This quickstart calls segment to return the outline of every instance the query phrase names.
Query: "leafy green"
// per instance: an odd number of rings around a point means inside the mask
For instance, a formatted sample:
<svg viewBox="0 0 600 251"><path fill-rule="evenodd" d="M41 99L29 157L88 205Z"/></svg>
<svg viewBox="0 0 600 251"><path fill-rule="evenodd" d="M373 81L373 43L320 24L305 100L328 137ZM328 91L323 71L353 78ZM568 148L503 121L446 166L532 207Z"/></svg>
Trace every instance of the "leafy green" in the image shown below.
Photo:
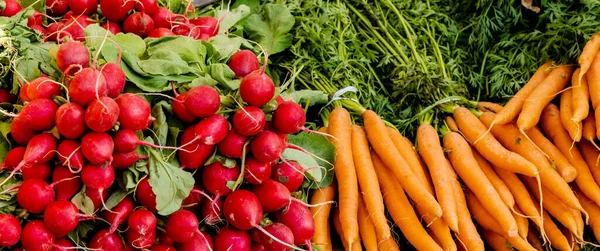
<svg viewBox="0 0 600 251"><path fill-rule="evenodd" d="M267 4L263 10L263 15L255 14L250 15L247 19L244 27L249 39L257 42L271 55L281 52L287 48L292 44L292 35L290 32L294 25L294 18L288 9L284 4Z"/></svg>
<svg viewBox="0 0 600 251"><path fill-rule="evenodd" d="M86 192L86 187L84 186L80 191L80 192L75 195L71 200L77 207L80 211L87 215L93 215L94 213L94 205L92 199L87 196L85 190Z"/></svg>
<svg viewBox="0 0 600 251"><path fill-rule="evenodd" d="M219 10L215 11L215 16L218 20L219 18L224 17L219 24L219 33L221 34L228 30L236 24L247 17L251 14L251 10L249 6L242 4L235 6L235 9L229 11L225 10Z"/></svg>
<svg viewBox="0 0 600 251"><path fill-rule="evenodd" d="M303 168L308 169L306 173L311 182L309 187L312 189L329 186L333 180L334 176L333 166L336 156L335 146L324 136L316 134L311 134L306 132L302 132L298 134L288 136L289 145L290 144L297 146L303 149L310 154L294 149L289 148L284 151L283 156L286 160L295 161L299 163Z"/></svg>

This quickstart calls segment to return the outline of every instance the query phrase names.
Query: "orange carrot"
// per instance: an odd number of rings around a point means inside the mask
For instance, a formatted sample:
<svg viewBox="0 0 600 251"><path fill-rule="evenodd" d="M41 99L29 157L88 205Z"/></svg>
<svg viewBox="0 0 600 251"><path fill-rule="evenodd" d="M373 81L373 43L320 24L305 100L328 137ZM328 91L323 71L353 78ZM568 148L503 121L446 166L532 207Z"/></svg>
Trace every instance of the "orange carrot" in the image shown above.
<svg viewBox="0 0 600 251"><path fill-rule="evenodd" d="M485 231L484 229L483 236L487 243L494 251L510 251L512 250L511 246L512 246L505 238L498 234L492 231L486 230Z"/></svg>
<svg viewBox="0 0 600 251"><path fill-rule="evenodd" d="M570 81L573 71L573 66L558 66L552 70L552 71L537 88L534 89L524 102L522 110L517 120L518 129L525 131L535 126L539 121L543 109Z"/></svg>
<svg viewBox="0 0 600 251"><path fill-rule="evenodd" d="M344 229L343 228L341 224L339 207L336 207L333 212L332 215L334 228L340 237L345 236L343 232ZM343 246L344 248L344 250L348 250L348 244L344 238L340 238Z"/></svg>
<svg viewBox="0 0 600 251"><path fill-rule="evenodd" d="M536 146L537 145L549 158L549 160L566 182L572 182L576 178L578 174L577 170L553 143L549 139L545 137L542 133L537 127L532 127L534 128L529 129L526 133Z"/></svg>
<svg viewBox="0 0 600 251"><path fill-rule="evenodd" d="M578 62L581 68L581 75L579 76L581 79L581 76L585 75L587 71L591 68L592 64L593 61L596 56L597 55L600 48L600 34L594 34L586 43L578 59Z"/></svg>
<svg viewBox="0 0 600 251"><path fill-rule="evenodd" d="M591 103L594 110L597 110L597 108L600 103L600 53L596 53L593 59L592 64L589 70L585 75L588 84Z"/></svg>
<svg viewBox="0 0 600 251"><path fill-rule="evenodd" d="M496 113L500 112L503 108L503 106L499 104L491 102L482 101L478 101L480 102L477 102L476 107L479 111L485 112L487 111Z"/></svg>
<svg viewBox="0 0 600 251"><path fill-rule="evenodd" d="M583 140L579 144L578 151L576 147L571 151L573 154L573 160L581 170L577 180L576 181L579 188L586 197L592 200L600 205L600 186L597 184L600 179L600 166L598 163L598 150L587 141Z"/></svg>
<svg viewBox="0 0 600 251"><path fill-rule="evenodd" d="M385 165L375 152L371 152L371 156L384 197L385 204L396 225L400 228L402 232L410 243L416 248L420 250L443 250L433 239L422 226L410 203L404 193L403 187L399 183L389 169Z"/></svg>
<svg viewBox="0 0 600 251"><path fill-rule="evenodd" d="M475 194L482 203L488 212L494 216L498 221L503 230L510 236L518 236L518 229L515 220L507 206L503 203L501 198L485 175L478 166L477 162L473 156L470 146L460 134L454 132L450 132L443 137L444 147L450 151L448 155L456 173Z"/></svg>
<svg viewBox="0 0 600 251"><path fill-rule="evenodd" d="M324 188L320 188L315 190L311 198L311 204L320 206L310 207L310 208L315 224L315 232L312 239L312 243L323 251L331 251L332 249L331 239L330 232L330 224L329 217L331 210L332 204L325 202L333 201L334 199L337 188L334 180L332 184Z"/></svg>
<svg viewBox="0 0 600 251"><path fill-rule="evenodd" d="M391 238L384 240L380 240L378 239L379 246L379 250L384 251L400 251L399 247L395 240L392 238Z"/></svg>
<svg viewBox="0 0 600 251"><path fill-rule="evenodd" d="M577 210L573 209L570 209L571 212L575 221L577 229L577 232L573 235L576 236L583 237L583 235L585 224L583 220L583 218L581 214L582 213ZM582 238L581 240L583 240Z"/></svg>
<svg viewBox="0 0 600 251"><path fill-rule="evenodd" d="M366 205L360 195L358 199L359 204L358 213L359 233L360 232L361 239L366 251L377 251L378 247L377 236L374 224L371 217L369 217L369 213L366 208ZM387 225L387 221L385 224Z"/></svg>
<svg viewBox="0 0 600 251"><path fill-rule="evenodd" d="M485 250L484 244L474 224L466 202L465 196L458 180L453 179L453 189L455 193L455 197L457 200L457 212L459 219L459 227L460 231L457 235L458 243L459 241L458 247L462 248L466 250L473 251Z"/></svg>
<svg viewBox="0 0 600 251"><path fill-rule="evenodd" d="M342 227L345 235L343 237L351 249L358 242L360 245L358 223L356 217L358 213L358 183L352 154L351 141L352 129L350 115L346 109L342 108L335 108L330 114L328 131L332 136L331 142L336 146L336 152L337 156L334 165L335 176L338 182L339 201L340 215Z"/></svg>
<svg viewBox="0 0 600 251"><path fill-rule="evenodd" d="M458 126L455 120L451 116L447 116L445 120L446 124L450 130L454 132L458 132L459 130Z"/></svg>
<svg viewBox="0 0 600 251"><path fill-rule="evenodd" d="M588 116L590 107L589 103L590 101L589 92L589 88L587 82L587 78L579 76L581 72L578 68L574 73L572 79L572 84L573 88L572 95L572 104L573 114L572 119L575 123L583 121Z"/></svg>
<svg viewBox="0 0 600 251"><path fill-rule="evenodd" d="M579 142L582 136L582 132L583 126L581 121L577 122L576 123L573 119L572 94L572 89L567 89L561 94L560 99L560 118L562 123L564 127L568 131L570 136L574 141Z"/></svg>
<svg viewBox="0 0 600 251"><path fill-rule="evenodd" d="M517 207L514 208L513 216L516 220L519 232L519 234L522 238L526 239L528 235L529 223L529 222L528 218L524 217L524 215L522 211Z"/></svg>
<svg viewBox="0 0 600 251"><path fill-rule="evenodd" d="M388 131L391 139L401 156L405 159L408 164L408 166L418 179L425 185L429 192L433 195L434 193L433 187L430 183L430 179L428 177L424 166L421 162L420 158L418 154L414 149L415 149L413 144L397 130L392 128L388 127Z"/></svg>
<svg viewBox="0 0 600 251"><path fill-rule="evenodd" d="M571 248L570 250L573 251L578 251L579 249L573 234L567 228L563 226L561 226L560 229L563 234L567 239L568 243Z"/></svg>
<svg viewBox="0 0 600 251"><path fill-rule="evenodd" d="M424 123L417 128L417 144L419 148L419 152L425 162L433 181L436 196L443 210L443 218L451 229L456 232L459 232L458 225L458 218L456 210L456 202L453 190L447 188L452 186L451 175L446 171L451 169L451 167L443 167L447 164L437 131L430 124Z"/></svg>
<svg viewBox="0 0 600 251"><path fill-rule="evenodd" d="M498 175L504 182L507 186L513 195L516 203L519 208L523 211L525 215L529 216L530 218L538 227L543 228L542 219L537 209L539 206L535 204L528 191L526 187L517 176L517 175L509 171L500 168L494 167L494 169Z"/></svg>
<svg viewBox="0 0 600 251"><path fill-rule="evenodd" d="M530 227L528 231L530 231L529 232L527 236L527 240L535 249L539 251L544 251L543 246L540 240L540 235L533 229L535 228Z"/></svg>
<svg viewBox="0 0 600 251"><path fill-rule="evenodd" d="M504 107L496 116L493 125L500 124L500 125L510 123L518 116L522 109L523 104L537 86L541 84L544 79L552 72L548 69L552 66L552 61L547 61L537 69L535 73L528 82L528 83L521 88L508 102Z"/></svg>
<svg viewBox="0 0 600 251"><path fill-rule="evenodd" d="M552 219L547 212L543 211L544 223L544 230L548 239L551 244L559 250L567 251L572 249L566 236L562 232L560 229Z"/></svg>
<svg viewBox="0 0 600 251"><path fill-rule="evenodd" d="M473 154L479 166L491 183L509 209L513 209L515 205L515 201L513 196L510 191L506 185L494 171L487 161L474 149L472 149Z"/></svg>
<svg viewBox="0 0 600 251"><path fill-rule="evenodd" d="M426 185L419 181L411 170L406 161L398 152L392 140L390 139L389 134L383 121L377 114L372 111L368 110L363 113L364 124L366 132L373 149L381 158L387 168L389 168L400 184L406 191L411 199L417 204L423 206L430 213L437 217L442 217L442 209L432 194L428 192Z"/></svg>
<svg viewBox="0 0 600 251"><path fill-rule="evenodd" d="M596 131L596 124L595 117L594 115L586 117L583 121L583 138L587 139L589 141L593 141L597 138Z"/></svg>
<svg viewBox="0 0 600 251"><path fill-rule="evenodd" d="M600 109L596 109L594 113L594 117L596 122L596 134L599 139L600 137Z"/></svg>
<svg viewBox="0 0 600 251"><path fill-rule="evenodd" d="M584 208L590 215L589 225L593 231L594 235L597 239L600 239L600 206L580 192L579 193L579 188L576 187L574 188L578 195L578 197L581 203Z"/></svg>

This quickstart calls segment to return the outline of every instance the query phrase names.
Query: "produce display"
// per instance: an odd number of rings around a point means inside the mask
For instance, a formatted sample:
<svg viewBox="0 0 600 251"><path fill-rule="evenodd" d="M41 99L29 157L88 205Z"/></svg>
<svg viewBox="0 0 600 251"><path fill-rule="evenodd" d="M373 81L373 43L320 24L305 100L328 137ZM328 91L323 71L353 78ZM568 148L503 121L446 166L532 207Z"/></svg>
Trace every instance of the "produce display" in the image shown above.
<svg viewBox="0 0 600 251"><path fill-rule="evenodd" d="M377 0L371 1L268 1L244 0L203 4L185 0L0 0L0 250L54 251L63 250L253 250L594 250L600 236L600 107L600 19L594 3L558 3L523 1L483 1L469 2Z"/></svg>

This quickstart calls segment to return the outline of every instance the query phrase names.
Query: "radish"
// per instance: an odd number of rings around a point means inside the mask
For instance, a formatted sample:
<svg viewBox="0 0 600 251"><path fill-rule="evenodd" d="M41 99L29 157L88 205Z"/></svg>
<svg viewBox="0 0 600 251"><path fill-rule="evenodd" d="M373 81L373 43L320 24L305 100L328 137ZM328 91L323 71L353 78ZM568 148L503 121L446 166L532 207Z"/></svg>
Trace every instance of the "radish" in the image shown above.
<svg viewBox="0 0 600 251"><path fill-rule="evenodd" d="M219 20L213 17L207 16L203 16L205 17L201 17L194 19L190 20L190 22L196 25L200 28L202 34L206 34L210 37L216 36L219 30Z"/></svg>
<svg viewBox="0 0 600 251"><path fill-rule="evenodd" d="M12 17L13 16L20 12L23 9L17 0L5 0L5 6L3 10L1 11L0 12L0 16Z"/></svg>
<svg viewBox="0 0 600 251"><path fill-rule="evenodd" d="M240 95L243 101L253 106L263 106L267 104L274 96L275 92L275 88L274 84L272 80L268 75L264 73L264 69L262 70L256 70L243 77L240 86Z"/></svg>
<svg viewBox="0 0 600 251"><path fill-rule="evenodd" d="M271 213L279 210L283 208L290 203L292 197L289 190L282 184L276 181L271 180L267 179L261 184L253 187L252 191L256 196L260 202L264 213Z"/></svg>
<svg viewBox="0 0 600 251"><path fill-rule="evenodd" d="M230 158L241 158L243 154L243 148L248 139L248 137L241 135L234 130L230 130L226 137L218 144L218 151L223 155Z"/></svg>
<svg viewBox="0 0 600 251"><path fill-rule="evenodd" d="M121 29L118 24L115 23L110 21L107 21L106 23L102 25L102 29L103 28L115 35L122 32ZM107 77L106 75L105 73L105 77ZM104 71L103 72L104 74Z"/></svg>
<svg viewBox="0 0 600 251"><path fill-rule="evenodd" d="M66 138L71 139L77 139L82 137L85 133L87 129L85 118L85 111L79 104L75 103L65 103L59 107L55 115L56 127L59 133Z"/></svg>
<svg viewBox="0 0 600 251"><path fill-rule="evenodd" d="M100 8L104 17L108 20L113 22L118 23L124 20L128 16L128 12L132 10L134 5L134 1L128 0L100 0Z"/></svg>
<svg viewBox="0 0 600 251"><path fill-rule="evenodd" d="M107 90L107 95L112 98L116 98L120 95L123 90L126 83L126 76L125 74L118 64L112 63L110 62L105 64L101 67L101 71L106 80ZM112 26L118 27L115 23Z"/></svg>
<svg viewBox="0 0 600 251"><path fill-rule="evenodd" d="M51 16L58 17L58 16L62 16L68 11L69 7L69 5L68 0L46 0L45 5L46 3L46 13Z"/></svg>
<svg viewBox="0 0 600 251"><path fill-rule="evenodd" d="M79 66L82 68L87 68L89 64L90 59L90 55L87 47L80 42L71 40L60 45L56 54L56 63L59 69L66 74L71 74L74 72L65 72L69 67L74 66Z"/></svg>
<svg viewBox="0 0 600 251"><path fill-rule="evenodd" d="M301 186L304 179L304 174L303 169L297 162L293 161L288 161L280 164L275 167L271 176L271 179L275 180L281 183L287 187L290 191L294 191L298 190Z"/></svg>
<svg viewBox="0 0 600 251"><path fill-rule="evenodd" d="M38 163L40 164L28 165L24 166L22 169L22 179L25 180L32 179L36 179L47 180L50 176L52 167L47 163Z"/></svg>
<svg viewBox="0 0 600 251"><path fill-rule="evenodd" d="M131 93L122 94L115 99L121 110L119 117L120 129L130 129L136 131L145 129L148 123L151 118L151 109L150 105L147 100L138 95Z"/></svg>
<svg viewBox="0 0 600 251"><path fill-rule="evenodd" d="M25 147L16 147L12 149L6 154L6 155L4 160L0 166L0 170L7 170L11 171L19 165L19 163L23 160L26 149Z"/></svg>
<svg viewBox="0 0 600 251"><path fill-rule="evenodd" d="M55 115L57 111L58 107L52 100L48 99L40 98L41 99L32 100L25 105L23 107L19 114L8 113L4 111L2 111L5 115L21 119L24 124L30 129L38 131L43 131L51 129L55 126Z"/></svg>
<svg viewBox="0 0 600 251"><path fill-rule="evenodd" d="M62 21L64 21L65 22L64 31L72 38L76 40L81 42L85 41L85 34L84 29L92 23L87 19L90 18L86 15L81 15L68 17L66 16L70 13L67 13Z"/></svg>
<svg viewBox="0 0 600 251"><path fill-rule="evenodd" d="M84 15L89 16L95 13L96 13L98 5L98 0L69 0L69 7L74 14L79 15Z"/></svg>
<svg viewBox="0 0 600 251"><path fill-rule="evenodd" d="M37 25L39 26L43 24L43 17L44 17L41 13L36 10L34 10L34 13L29 17L27 22L27 26L31 27L33 25Z"/></svg>
<svg viewBox="0 0 600 251"><path fill-rule="evenodd" d="M126 237L127 241L136 249L146 249L150 247L154 242L156 238L156 225L157 223L156 218L153 213L145 209L137 209L130 214L128 218L128 225L129 229L127 230Z"/></svg>
<svg viewBox="0 0 600 251"><path fill-rule="evenodd" d="M182 168L194 169L198 169L199 167L203 166L206 161L212 154L215 146L202 144L196 140L195 131L195 127L191 126L184 130L179 143L182 149L177 152L178 159Z"/></svg>
<svg viewBox="0 0 600 251"><path fill-rule="evenodd" d="M161 148L174 149L173 147L161 146L156 145L151 143L140 140L137 135L133 130L127 129L120 129L115 135L113 139L115 144L115 151L121 153L129 153L136 150L137 147L141 145L150 147L155 148Z"/></svg>
<svg viewBox="0 0 600 251"><path fill-rule="evenodd" d="M165 245L174 245L175 242L172 240L164 230L161 230L158 234L158 238L157 243Z"/></svg>
<svg viewBox="0 0 600 251"><path fill-rule="evenodd" d="M74 249L73 244L68 238L64 237L59 237L61 238L56 238L54 241L54 246L52 250L53 251L68 251Z"/></svg>
<svg viewBox="0 0 600 251"><path fill-rule="evenodd" d="M81 177L83 184L90 188L96 189L100 192L109 188L113 184L115 177L114 169L109 165L105 167L91 164L86 164L83 168L81 173Z"/></svg>
<svg viewBox="0 0 600 251"><path fill-rule="evenodd" d="M223 196L228 194L232 191L227 185L228 182L235 182L240 174L240 169L237 165L233 168L229 168L224 166L219 162L215 162L207 166L203 169L202 176L202 183L207 191L215 195L219 196Z"/></svg>
<svg viewBox="0 0 600 251"><path fill-rule="evenodd" d="M203 194L202 187L197 183L195 183L192 190L188 196L182 201L182 208L193 212L196 212L201 210L201 204L203 200Z"/></svg>
<svg viewBox="0 0 600 251"><path fill-rule="evenodd" d="M249 235L247 231L240 230L230 227L224 227L219 229L219 230L214 237L215 250L219 251L222 250L237 250L244 251L242 250L250 251L252 243Z"/></svg>
<svg viewBox="0 0 600 251"><path fill-rule="evenodd" d="M22 85L21 86L19 92L19 98L20 98L22 102L27 102L31 101L27 94L27 90L29 85L30 84L26 83Z"/></svg>
<svg viewBox="0 0 600 251"><path fill-rule="evenodd" d="M135 8L137 11L144 12L149 15L154 15L152 14L156 13L158 7L157 2L156 0L137 0L135 3Z"/></svg>
<svg viewBox="0 0 600 251"><path fill-rule="evenodd" d="M199 140L200 144L211 145L215 145L222 141L227 135L229 131L229 124L226 118L219 114L215 114L202 120L195 126L195 130L196 140Z"/></svg>
<svg viewBox="0 0 600 251"><path fill-rule="evenodd" d="M12 120L12 121L10 125L10 130L11 128L10 134L17 144L22 145L26 145L32 138L38 134L35 130L28 128L26 122L22 119L18 117L17 117Z"/></svg>
<svg viewBox="0 0 600 251"><path fill-rule="evenodd" d="M24 166L28 165L32 165L40 163L45 163L50 161L54 157L56 149L56 138L50 134L46 133L42 133L35 136L28 142L24 155L23 159L18 166L13 169L9 175L4 181L0 183L0 187L13 177L15 173L21 170Z"/></svg>
<svg viewBox="0 0 600 251"><path fill-rule="evenodd" d="M258 229L254 228L254 229L249 230L249 234L253 242L259 242L260 244L260 237L262 233Z"/></svg>
<svg viewBox="0 0 600 251"><path fill-rule="evenodd" d="M12 215L8 214L0 214L0 247L8 247L16 245L19 241L21 237L22 229L19 220Z"/></svg>
<svg viewBox="0 0 600 251"><path fill-rule="evenodd" d="M210 86L198 86L194 87L187 92L187 96L184 102L187 111L192 115L198 117L208 117L215 114L218 110L220 106L220 96L216 89Z"/></svg>
<svg viewBox="0 0 600 251"><path fill-rule="evenodd" d="M190 211L183 209L181 209L169 215L169 216L165 224L165 230L169 237L176 242L181 242L181 243L190 241L195 233L198 231L198 225L199 223L197 217Z"/></svg>
<svg viewBox="0 0 600 251"><path fill-rule="evenodd" d="M148 157L146 156L139 155L137 151L135 150L128 153L124 153L116 152L113 153L113 158L112 165L114 169L126 169L130 167L135 164L138 160L144 159L148 159Z"/></svg>
<svg viewBox="0 0 600 251"><path fill-rule="evenodd" d="M147 177L140 180L137 186L135 193L136 200L142 205L152 211L156 211L156 196L153 191L148 181Z"/></svg>
<svg viewBox="0 0 600 251"><path fill-rule="evenodd" d="M21 243L26 251L50 251L54 245L54 236L44 224L43 220L32 220L23 227L21 238Z"/></svg>
<svg viewBox="0 0 600 251"><path fill-rule="evenodd" d="M59 200L53 202L48 205L44 211L44 218L43 218L45 226L57 237L63 237L73 231L77 226L80 220L92 217L79 213L77 206L73 203L69 201L63 200Z"/></svg>
<svg viewBox="0 0 600 251"><path fill-rule="evenodd" d="M129 216L134 210L134 205L131 199L126 197L109 211L104 211L104 218L109 222L111 226L108 232L112 233L117 230L118 226L126 222Z"/></svg>
<svg viewBox="0 0 600 251"><path fill-rule="evenodd" d="M33 100L42 98L47 99L51 99L60 94L60 86L58 85L52 80L46 77L39 77L29 83L26 89L29 100Z"/></svg>
<svg viewBox="0 0 600 251"><path fill-rule="evenodd" d="M291 245L294 241L294 237L293 233L290 228L283 224L279 223L274 223L267 226L263 229L278 239L282 241ZM270 237L266 235L262 234L260 243L264 248L264 250L270 250L287 251L292 250L287 246L275 241Z"/></svg>
<svg viewBox="0 0 600 251"><path fill-rule="evenodd" d="M277 134L273 132L269 131L263 131L256 136L255 136L251 143L251 150L254 157L258 160L264 162L271 162L281 157L282 154L285 149L285 146Z"/></svg>
<svg viewBox="0 0 600 251"><path fill-rule="evenodd" d="M112 232L108 229L102 229L97 232L92 238L89 244L89 248L94 250L103 251L124 250L124 245L122 240L120 236L116 233Z"/></svg>
<svg viewBox="0 0 600 251"><path fill-rule="evenodd" d="M175 33L174 33L170 30L169 29L160 27L161 28L156 28L151 32L148 35L148 37L153 38L159 38L165 36L175 36Z"/></svg>
<svg viewBox="0 0 600 251"><path fill-rule="evenodd" d="M254 157L250 156L245 159L244 170L244 180L251 184L258 185L263 183L263 182L268 180L271 174L271 163L261 162L255 159Z"/></svg>
<svg viewBox="0 0 600 251"><path fill-rule="evenodd" d="M113 128L117 121L119 117L120 112L120 108L118 104L112 99L108 97L100 97L99 99L92 101L86 110L85 115L85 121L87 126L93 131L101 133L101 132L105 132Z"/></svg>
<svg viewBox="0 0 600 251"><path fill-rule="evenodd" d="M191 240L187 242L183 243L177 243L175 248L179 251L196 251L200 250L204 251L209 250L213 250L213 242L210 236L206 233L201 231L197 231L193 236Z"/></svg>
<svg viewBox="0 0 600 251"><path fill-rule="evenodd" d="M81 150L80 145L77 141L73 140L62 140L58 145L57 150L59 162L70 169L75 167L75 172L79 172L85 163L85 158Z"/></svg>
<svg viewBox="0 0 600 251"><path fill-rule="evenodd" d="M109 197L108 196L108 189L96 189L89 187L87 187L85 191L86 196L90 198L91 199L94 206L94 211L98 210L103 203L105 198Z"/></svg>
<svg viewBox="0 0 600 251"><path fill-rule="evenodd" d="M223 215L222 211L223 207L223 199L219 198L217 198L212 201L206 200L205 199L202 203L202 207L200 213L201 216L205 224L211 225L215 225L220 222L222 221L222 217Z"/></svg>
<svg viewBox="0 0 600 251"><path fill-rule="evenodd" d="M126 33L132 33L139 36L143 38L147 37L150 32L154 29L154 22L152 18L148 15L143 12L137 12L128 16L123 23L123 31Z"/></svg>
<svg viewBox="0 0 600 251"><path fill-rule="evenodd" d="M25 180L20 186L17 192L17 201L19 205L30 213L35 214L39 214L43 212L47 205L54 201L55 197L55 192L53 189L53 185L50 185L44 181L39 179L31 179L29 180Z"/></svg>
<svg viewBox="0 0 600 251"><path fill-rule="evenodd" d="M242 78L250 73L259 69L260 67L258 60L256 56L252 51L248 50L239 50L231 56L229 60L228 65L235 74L235 78Z"/></svg>
<svg viewBox="0 0 600 251"><path fill-rule="evenodd" d="M54 188L57 201L58 200L70 200L80 189L82 184L81 179L71 172L67 167L61 166L57 166L53 169L52 176L52 180L55 184Z"/></svg>
<svg viewBox="0 0 600 251"><path fill-rule="evenodd" d="M305 129L304 125L306 121L306 116L302 107L298 104L292 101L285 101L277 107L273 114L272 120L275 128L278 132L287 134L291 134L299 132L301 130Z"/></svg>
<svg viewBox="0 0 600 251"><path fill-rule="evenodd" d="M233 117L233 127L236 131L242 135L247 136L253 136L259 133L264 129L266 121L266 117L264 112L260 108L253 106L248 106L237 110Z"/></svg>
<svg viewBox="0 0 600 251"><path fill-rule="evenodd" d="M47 26L46 31L46 35L44 41L50 41L54 42L63 41L65 36L69 34L65 31L63 31L65 24L64 22L55 22Z"/></svg>
<svg viewBox="0 0 600 251"><path fill-rule="evenodd" d="M172 23L177 15L174 14L167 8L159 6L155 12L152 16L152 18L155 24L155 28L165 28L169 29L172 27Z"/></svg>
<svg viewBox="0 0 600 251"><path fill-rule="evenodd" d="M262 244L254 242L252 245L251 250L252 251L266 251L265 247Z"/></svg>
<svg viewBox="0 0 600 251"><path fill-rule="evenodd" d="M38 32L43 36L45 37L47 32L46 33L46 29L40 25L29 25L31 26L27 26L34 30Z"/></svg>
<svg viewBox="0 0 600 251"><path fill-rule="evenodd" d="M185 107L184 102L187 97L188 93L183 93L181 94L176 96L176 97L173 101L172 105L173 111L177 117L185 123L189 124L194 123L197 119L196 117L192 115L187 111Z"/></svg>
<svg viewBox="0 0 600 251"><path fill-rule="evenodd" d="M76 74L74 78L70 81L68 90L71 98L74 102L78 104L83 106L87 106L95 100L100 97L107 96L107 88L106 81L103 75L98 71L91 68L86 68Z"/></svg>
<svg viewBox="0 0 600 251"><path fill-rule="evenodd" d="M10 92L9 90L2 88L0 88L0 103L14 103L17 101L17 97L11 93Z"/></svg>
<svg viewBox="0 0 600 251"><path fill-rule="evenodd" d="M308 208L304 205L298 201L292 200L288 207L276 213L275 217L277 221L289 227L293 234L294 238L294 245L305 245L310 246L310 241L314 235L315 231L315 225L314 220L312 214Z"/></svg>
<svg viewBox="0 0 600 251"><path fill-rule="evenodd" d="M150 249L150 251L176 251L176 249L172 246L161 244L154 244Z"/></svg>
<svg viewBox="0 0 600 251"><path fill-rule="evenodd" d="M108 162L112 161L112 156L114 149L114 143L111 136L106 133L91 132L82 137L81 144L81 150L83 154L88 161L93 164L102 165Z"/></svg>

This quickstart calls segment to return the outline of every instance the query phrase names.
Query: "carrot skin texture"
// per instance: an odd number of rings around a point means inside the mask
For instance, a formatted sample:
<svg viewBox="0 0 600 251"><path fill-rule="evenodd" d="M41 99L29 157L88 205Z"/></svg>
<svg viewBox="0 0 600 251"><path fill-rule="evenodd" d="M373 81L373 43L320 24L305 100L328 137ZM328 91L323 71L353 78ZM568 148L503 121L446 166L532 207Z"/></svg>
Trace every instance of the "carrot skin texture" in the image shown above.
<svg viewBox="0 0 600 251"><path fill-rule="evenodd" d="M459 130L458 126L456 122L453 117L449 116L448 115L445 119L446 124L450 130L454 132L458 132Z"/></svg>
<svg viewBox="0 0 600 251"><path fill-rule="evenodd" d="M581 73L580 77L586 74L589 70L593 69L592 64L593 66L593 61L598 53L598 52L600 48L600 34L594 34L591 39L589 39L583 49L583 50L578 59L578 64L580 65L581 69Z"/></svg>
<svg viewBox="0 0 600 251"><path fill-rule="evenodd" d="M592 104L592 108L597 111L597 108L600 103L600 53L597 53L594 57L591 66L589 70L585 75L588 84L590 99Z"/></svg>
<svg viewBox="0 0 600 251"><path fill-rule="evenodd" d="M590 216L589 223L590 226L593 231L594 235L597 239L600 239L600 206L590 199L588 198L583 194L579 192L578 192L579 188L574 188L578 194L578 198L580 201L585 210L588 212Z"/></svg>
<svg viewBox="0 0 600 251"><path fill-rule="evenodd" d="M340 212L338 207L336 207L333 212L332 215L334 228L338 235L339 236L344 236L343 229L341 225L340 216ZM341 241L344 248L344 250L348 250L348 244L344 238L341 238Z"/></svg>
<svg viewBox="0 0 600 251"><path fill-rule="evenodd" d="M541 251L543 250L543 247L539 237L539 235L531 226L528 230L529 232L527 238L527 240L536 250Z"/></svg>
<svg viewBox="0 0 600 251"><path fill-rule="evenodd" d="M457 212L459 219L459 228L461 231L457 233L458 245L461 249L473 251L471 250L485 250L484 242L479 234L475 225L474 224L466 202L465 195L458 180L453 179L453 185L455 196L457 200Z"/></svg>
<svg viewBox="0 0 600 251"><path fill-rule="evenodd" d="M486 160L474 149L472 149L473 155L475 158L481 169L486 176L494 187L508 208L513 208L515 205L515 201L513 196L510 191L506 185L495 172Z"/></svg>
<svg viewBox="0 0 600 251"><path fill-rule="evenodd" d="M572 101L573 103L572 94L572 90L569 89L564 91L560 96L560 118L564 128L568 131L570 136L574 141L579 142L581 139L583 126L581 121L575 122L573 119L573 110Z"/></svg>
<svg viewBox="0 0 600 251"><path fill-rule="evenodd" d="M486 112L486 111L489 112L499 113L503 108L503 106L499 104L491 102L482 101L478 101L480 102L477 102L476 107L479 111Z"/></svg>
<svg viewBox="0 0 600 251"><path fill-rule="evenodd" d="M484 230L483 236L486 241L487 244L495 251L510 251L512 250L508 247L511 246L505 238L498 234L492 231L488 230Z"/></svg>
<svg viewBox="0 0 600 251"><path fill-rule="evenodd" d="M573 114L572 118L575 123L583 121L589 114L590 105L589 104L590 100L589 93L589 89L586 76L580 77L581 69L577 69L574 73L572 79L572 87L573 85L572 94L572 100Z"/></svg>
<svg viewBox="0 0 600 251"><path fill-rule="evenodd" d="M583 131L582 136L589 141L593 141L597 138L596 131L596 127L595 114L586 117L583 121Z"/></svg>
<svg viewBox="0 0 600 251"><path fill-rule="evenodd" d="M600 165L598 164L598 150L590 143L584 140L579 143L571 152L573 153L573 160L581 171L576 181L577 185L583 194L588 198L600 205L600 187L598 184L598 180L600 180Z"/></svg>
<svg viewBox="0 0 600 251"><path fill-rule="evenodd" d="M406 161L411 170L420 181L425 185L429 192L433 195L434 193L434 189L426 172L425 168L422 163L419 157L412 142L402 135L398 130L388 127L388 132L393 143L400 154Z"/></svg>
<svg viewBox="0 0 600 251"><path fill-rule="evenodd" d="M595 109L594 114L595 121L596 123L596 135L599 139L600 137L600 109Z"/></svg>
<svg viewBox="0 0 600 251"><path fill-rule="evenodd" d="M332 246L330 234L330 223L329 218L331 210L332 204L328 203L315 207L311 207L309 208L313 216L315 223L315 233L312 239L312 243L316 246L320 248L324 251L332 251ZM315 205L316 204L322 203L334 200L337 188L337 187L334 181L332 184L324 188L320 188L315 190L311 198L311 204Z"/></svg>
<svg viewBox="0 0 600 251"><path fill-rule="evenodd" d="M542 133L537 127L533 127L526 132L529 137L545 154L549 156L549 161L555 165L557 170L563 179L567 182L572 182L577 177L578 173L577 168L573 166L565 156L549 139L545 137Z"/></svg>
<svg viewBox="0 0 600 251"><path fill-rule="evenodd" d="M529 226L529 220L521 215L524 215L522 211L517 207L514 208L513 216L515 219L517 223L517 225L519 229L519 234L523 239L527 239Z"/></svg>
<svg viewBox="0 0 600 251"><path fill-rule="evenodd" d="M359 230L361 237L361 239L366 251L377 251L378 247L377 236L374 224L370 217L363 200L359 195L358 199L359 203L358 214Z"/></svg>

